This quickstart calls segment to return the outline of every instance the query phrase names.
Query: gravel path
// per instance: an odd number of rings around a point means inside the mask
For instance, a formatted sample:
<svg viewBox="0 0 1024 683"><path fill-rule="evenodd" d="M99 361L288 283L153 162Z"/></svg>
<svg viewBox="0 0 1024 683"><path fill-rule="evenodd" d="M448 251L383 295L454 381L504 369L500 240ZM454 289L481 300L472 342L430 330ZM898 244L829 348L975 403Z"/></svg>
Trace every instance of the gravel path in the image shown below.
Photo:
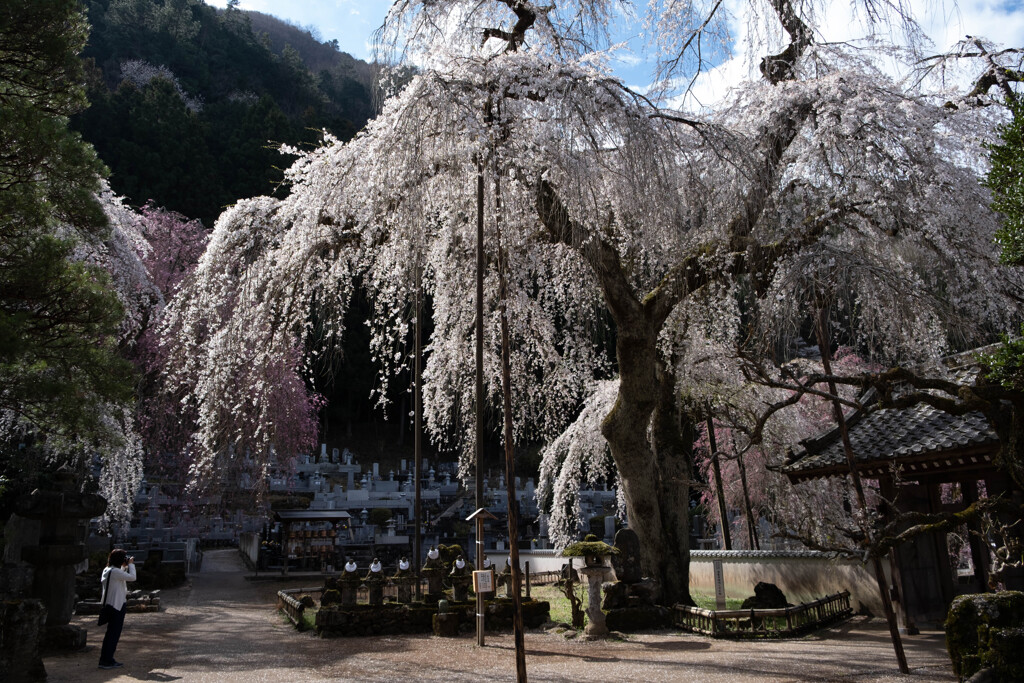
<svg viewBox="0 0 1024 683"><path fill-rule="evenodd" d="M512 635L488 634L486 648L476 647L474 637L450 639L420 636L336 639L320 639L310 633L298 633L275 609L276 590L310 584L308 580L247 582L236 550L207 552L201 572L184 588L161 592L163 609L160 613L129 614L116 656L126 667L109 671L97 669L98 649L103 633L93 617L73 617L73 623L89 627L89 646L85 652L48 657L44 659L51 683L125 681L218 681L245 683L295 681L501 681L516 680ZM575 642L553 633L527 632L527 672L532 681L752 681L907 681L898 673L884 620L857 617L835 627L800 639L780 641L726 641L668 632L630 636L628 641ZM904 639L914 681L954 681L941 633L928 633Z"/></svg>

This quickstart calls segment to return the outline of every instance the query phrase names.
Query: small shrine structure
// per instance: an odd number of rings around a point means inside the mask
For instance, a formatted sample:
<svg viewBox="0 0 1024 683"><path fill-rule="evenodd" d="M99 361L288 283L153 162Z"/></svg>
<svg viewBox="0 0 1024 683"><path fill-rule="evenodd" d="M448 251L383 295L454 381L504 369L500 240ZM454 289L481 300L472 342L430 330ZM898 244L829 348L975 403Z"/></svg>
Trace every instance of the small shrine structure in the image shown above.
<svg viewBox="0 0 1024 683"><path fill-rule="evenodd" d="M994 464L1000 447L997 435L981 412L953 415L923 403L904 409L880 409L872 412L856 411L847 416L849 436L860 477L878 480L881 494L902 512L932 513L962 509L978 499L980 483L988 496L1021 497L1011 477ZM973 573L957 573L950 561L946 533L924 534L890 552L892 570L891 591L901 629L914 634L919 627L940 628L950 604L958 594L988 591L989 552L977 534L970 534L969 545ZM815 438L803 440L780 469L793 483L850 474L838 427ZM942 484L959 483L963 502L954 504L942 502ZM1013 590L1024 588L1024 579L1018 576L1010 579Z"/></svg>

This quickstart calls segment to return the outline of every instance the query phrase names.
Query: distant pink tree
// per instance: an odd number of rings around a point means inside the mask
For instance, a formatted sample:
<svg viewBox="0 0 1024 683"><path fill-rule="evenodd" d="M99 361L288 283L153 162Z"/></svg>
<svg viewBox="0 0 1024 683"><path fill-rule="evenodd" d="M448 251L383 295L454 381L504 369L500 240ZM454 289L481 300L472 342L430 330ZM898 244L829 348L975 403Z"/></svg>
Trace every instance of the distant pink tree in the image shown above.
<svg viewBox="0 0 1024 683"><path fill-rule="evenodd" d="M150 474L180 476L184 474L183 462L180 456L186 451L193 424L192 416L182 411L179 398L167 392L160 377L168 356L160 345L156 330L163 313L164 303L172 297L181 283L195 268L207 242L208 235L201 221L158 207L149 201L137 214L137 224L144 241L139 255L149 274L150 281L161 294L161 302L151 313L141 330L131 355L141 376L140 399L137 410L139 427L147 453L147 468Z"/></svg>
<svg viewBox="0 0 1024 683"><path fill-rule="evenodd" d="M238 319L236 327L213 334L220 313L231 309L241 299L268 300L261 292L237 287L248 266L239 260L224 263L209 255L206 235L197 222L186 220L176 214L148 207L144 212L156 245L152 256L154 276L166 290L167 306L153 326L146 366L156 390L146 409L144 423L149 442L161 467L200 489L227 480L237 482L247 479L257 494L262 488L269 467L292 464L297 453L308 452L315 446L323 398L312 391L304 378L303 346L289 330L273 329L260 319ZM181 314L197 297L206 298L194 285L194 280L216 270L222 289L213 297L208 319ZM190 361L189 352L208 343L212 357L209 367ZM245 353L224 355L224 345L246 339ZM211 400L196 401L197 394Z"/></svg>
<svg viewBox="0 0 1024 683"><path fill-rule="evenodd" d="M143 256L143 261L149 270L152 280L167 300L176 292L181 281L194 270L206 246L209 234L198 219L190 219L176 212L155 206L151 201L140 210L142 232L150 246L149 252Z"/></svg>
<svg viewBox="0 0 1024 683"><path fill-rule="evenodd" d="M806 393L797 403L775 414L765 423L763 431L755 437L750 438L761 406L780 400L780 391L752 385L714 406L714 430L726 509L732 513L730 531L733 548L750 548L746 507L748 502L755 525L763 518L775 529L793 529L805 520L808 508L822 511L821 519L846 516L844 505L845 490L828 482L802 483L799 497L786 477L771 469L783 461L786 447L834 428L831 400ZM721 524L708 432L706 423L694 445L695 463L706 484L700 496L710 522ZM833 370L846 375L875 369L873 365L848 348L840 347L833 358ZM747 482L745 501L740 469L742 464ZM772 545L771 540L760 538L762 550ZM815 361L807 360L808 372L817 370ZM846 393L852 394L853 388L845 388Z"/></svg>

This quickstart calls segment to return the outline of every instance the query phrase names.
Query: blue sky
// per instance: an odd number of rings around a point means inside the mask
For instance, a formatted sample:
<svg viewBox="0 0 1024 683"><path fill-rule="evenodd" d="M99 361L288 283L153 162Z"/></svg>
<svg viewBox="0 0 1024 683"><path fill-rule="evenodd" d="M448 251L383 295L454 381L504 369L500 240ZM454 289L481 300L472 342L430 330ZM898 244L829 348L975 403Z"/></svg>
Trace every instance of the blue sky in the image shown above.
<svg viewBox="0 0 1024 683"><path fill-rule="evenodd" d="M362 59L370 59L370 41L373 31L381 25L391 4L390 0L241 0L240 7L273 15L303 27L315 27L322 40L337 39L342 50ZM1005 45L1017 47L1024 45L1024 0L904 0L913 8L920 23L938 50L946 49L965 35L983 36ZM819 40L848 40L864 32L850 12L850 2L835 2L830 4L824 25L824 36L819 36ZM731 65L723 65L721 73L712 75L701 85L708 99L725 94L715 87L716 82L733 82L742 77L743 61L742 37L746 32L744 26L734 26L732 35L737 38L737 54ZM647 79L647 68L637 56L623 55L624 59L612 65L617 75L631 86L642 87ZM739 8L744 0L725 0L725 7ZM228 0L204 0L209 5L225 7ZM642 0L635 3L642 8Z"/></svg>

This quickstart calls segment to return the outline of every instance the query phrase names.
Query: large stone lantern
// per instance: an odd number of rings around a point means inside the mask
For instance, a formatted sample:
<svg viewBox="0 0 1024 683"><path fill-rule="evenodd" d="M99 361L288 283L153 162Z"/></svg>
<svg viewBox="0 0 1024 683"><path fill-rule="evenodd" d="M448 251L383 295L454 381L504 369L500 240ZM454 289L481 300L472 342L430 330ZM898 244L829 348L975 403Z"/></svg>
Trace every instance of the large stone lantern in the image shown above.
<svg viewBox="0 0 1024 683"><path fill-rule="evenodd" d="M610 560L611 556L618 553L617 549L600 540L594 535L588 534L583 541L572 543L561 554L566 557L581 557L585 565L577 571L586 578L588 590L587 624L585 628L585 635L592 637L603 637L609 633L604 613L601 609L601 585L615 576Z"/></svg>

